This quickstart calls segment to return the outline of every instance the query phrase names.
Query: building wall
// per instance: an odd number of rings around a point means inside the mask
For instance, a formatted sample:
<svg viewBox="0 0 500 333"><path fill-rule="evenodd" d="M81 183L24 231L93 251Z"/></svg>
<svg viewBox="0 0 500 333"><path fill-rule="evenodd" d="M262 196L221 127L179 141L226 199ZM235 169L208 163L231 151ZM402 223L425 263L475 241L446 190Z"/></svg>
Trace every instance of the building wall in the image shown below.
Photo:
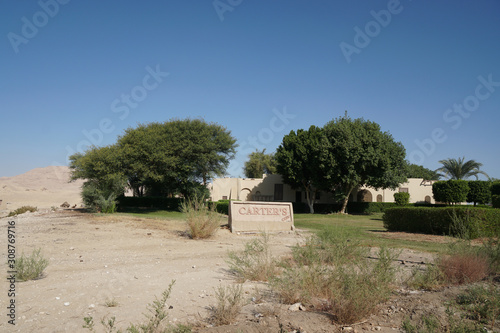
<svg viewBox="0 0 500 333"><path fill-rule="evenodd" d="M263 175L263 178L224 178L214 179L209 187L211 194L211 199L215 201L223 199L234 199L244 201L275 201L296 202L299 197L302 202L307 202L303 191L299 194L288 185L283 183L281 175ZM389 202L394 202L394 193L402 191L406 191L410 193L410 202L412 203L428 201L430 203L435 203L432 193L432 181L425 181L420 178L410 178L407 182L402 184L396 190L384 189L377 190L369 187L363 187L351 194L350 201ZM320 192L315 203L331 203L334 201L331 193ZM276 198L279 193L282 185L282 197Z"/></svg>

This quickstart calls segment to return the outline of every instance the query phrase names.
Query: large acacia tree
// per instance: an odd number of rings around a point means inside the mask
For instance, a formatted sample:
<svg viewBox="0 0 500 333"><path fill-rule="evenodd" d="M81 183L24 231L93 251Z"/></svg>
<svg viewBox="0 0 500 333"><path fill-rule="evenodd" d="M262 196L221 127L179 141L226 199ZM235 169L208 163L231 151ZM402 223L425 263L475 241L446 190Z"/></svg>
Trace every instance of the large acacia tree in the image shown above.
<svg viewBox="0 0 500 333"><path fill-rule="evenodd" d="M348 200L353 190L363 185L377 188L389 188L394 189L407 180L407 164L405 160L406 151L401 143L395 141L390 133L381 131L380 126L376 123L362 119L351 119L346 112L345 116L335 119L326 124L323 130L327 140L327 144L319 155L322 177L321 185L323 189L333 192L342 203L341 213L345 213Z"/></svg>
<svg viewBox="0 0 500 333"><path fill-rule="evenodd" d="M304 130L300 129L296 132L292 130L289 134L284 137L281 145L279 146L275 155L277 162L277 172L282 175L284 183L289 184L293 189L305 191L306 199L310 209L310 213L314 213L314 204L319 185L322 180L322 172L320 168L320 156L322 149L321 145L326 143L322 129L312 125L308 130Z"/></svg>
<svg viewBox="0 0 500 333"><path fill-rule="evenodd" d="M161 123L157 122L139 125L137 128L128 128L115 145L109 147L95 148L83 155L73 155L72 160L73 178L91 179L99 172L99 178L106 177L106 173L123 175L128 182L128 186L134 191L134 195L166 195L179 193L188 196L193 192L204 188L208 180L215 176L222 176L235 154L236 140L227 129L217 123L209 123L199 119L187 119L181 120L176 119ZM99 162L95 157L112 152L112 158ZM102 166L102 171L96 169L93 164ZM83 164L77 161L88 161L94 162Z"/></svg>

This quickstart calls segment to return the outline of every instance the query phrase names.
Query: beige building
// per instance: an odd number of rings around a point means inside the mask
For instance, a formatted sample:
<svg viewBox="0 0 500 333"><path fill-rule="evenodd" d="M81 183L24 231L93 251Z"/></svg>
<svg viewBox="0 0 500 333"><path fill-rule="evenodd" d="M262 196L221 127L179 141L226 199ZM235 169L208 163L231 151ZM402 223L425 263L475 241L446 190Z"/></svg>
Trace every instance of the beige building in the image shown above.
<svg viewBox="0 0 500 333"><path fill-rule="evenodd" d="M307 202L304 191L295 191L288 185L283 183L281 175L263 175L263 178L224 178L214 179L209 186L212 201L232 199L244 201L273 201L296 202ZM377 190L370 187L362 187L352 193L349 200L355 202L394 202L394 193L399 192L408 192L410 195L410 202L415 203L419 202L435 203L432 192L432 185L433 181L424 180L421 178L410 178L407 182L402 184L396 190L384 189ZM321 192L317 194L315 203L330 203L334 202L332 195L328 193Z"/></svg>

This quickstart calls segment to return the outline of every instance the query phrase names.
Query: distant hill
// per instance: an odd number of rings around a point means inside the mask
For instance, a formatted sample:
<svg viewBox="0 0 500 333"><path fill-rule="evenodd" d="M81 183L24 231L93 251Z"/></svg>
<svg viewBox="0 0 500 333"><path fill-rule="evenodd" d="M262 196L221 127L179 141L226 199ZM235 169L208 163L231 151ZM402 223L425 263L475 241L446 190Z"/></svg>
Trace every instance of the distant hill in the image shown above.
<svg viewBox="0 0 500 333"><path fill-rule="evenodd" d="M39 208L49 208L53 206L59 207L62 203L66 201L72 206L76 204L78 207L82 204L80 195L81 187L84 181L80 180L69 183L70 173L70 169L66 166L49 166L42 168L37 168L29 171L23 174L11 177L0 177L0 199L2 202L0 205L0 216L5 215L4 213L25 205L35 206Z"/></svg>

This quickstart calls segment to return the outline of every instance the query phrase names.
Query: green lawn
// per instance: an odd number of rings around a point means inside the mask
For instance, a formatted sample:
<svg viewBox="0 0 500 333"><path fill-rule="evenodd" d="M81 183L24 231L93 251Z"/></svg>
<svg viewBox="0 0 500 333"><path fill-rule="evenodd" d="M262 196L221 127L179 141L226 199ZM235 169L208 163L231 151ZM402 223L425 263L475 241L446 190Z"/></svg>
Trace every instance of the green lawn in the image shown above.
<svg viewBox="0 0 500 333"><path fill-rule="evenodd" d="M421 235L406 234L408 239L386 238L388 234L383 226L382 213L370 215L312 214L294 214L295 226L300 229L306 229L314 231L318 231L327 228L336 228L341 232L345 233L351 238L358 241L365 246L376 247L384 245L389 247L398 248L405 248L429 252L444 252L447 248L446 244L422 240ZM172 220L176 220L180 221L185 220L185 214L177 211L153 210L130 210L126 212L117 213L117 215L123 215L144 218Z"/></svg>
<svg viewBox="0 0 500 333"><path fill-rule="evenodd" d="M429 252L443 252L447 249L447 245L433 241L423 241L421 235L404 234L408 239L401 239L387 238L388 234L383 226L382 213L371 215L348 215L332 214L328 215L320 214L294 214L295 226L300 229L308 229L314 231L318 231L327 228L334 228L345 233L354 240L358 240L362 245L369 246L379 246L383 245L395 248L405 248Z"/></svg>

